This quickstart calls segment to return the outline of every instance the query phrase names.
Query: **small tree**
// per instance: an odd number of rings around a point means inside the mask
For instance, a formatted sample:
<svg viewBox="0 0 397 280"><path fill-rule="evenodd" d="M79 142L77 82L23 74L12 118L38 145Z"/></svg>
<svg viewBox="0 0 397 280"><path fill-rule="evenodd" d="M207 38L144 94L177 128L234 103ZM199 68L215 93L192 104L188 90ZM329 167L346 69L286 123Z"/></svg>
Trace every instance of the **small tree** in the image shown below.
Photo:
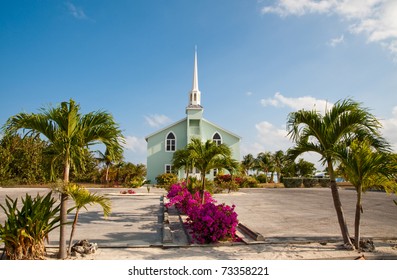
<svg viewBox="0 0 397 280"><path fill-rule="evenodd" d="M87 205L91 205L98 204L102 207L104 214L105 218L108 217L111 211L111 203L109 199L101 195L91 193L85 188L74 184L66 186L66 192L73 200L75 204L75 208L76 210L74 219L72 224L72 228L69 242L68 253L71 254L71 248L76 227L80 210L83 208L87 210Z"/></svg>
<svg viewBox="0 0 397 280"><path fill-rule="evenodd" d="M193 161L195 167L200 171L201 175L201 189L200 191L203 204L204 202L205 180L206 173L212 169L221 168L225 168L225 159L230 158L231 156L231 151L229 147L224 144L219 145L212 141L213 140L208 140L203 144L200 139L194 137L188 145L187 149Z"/></svg>
<svg viewBox="0 0 397 280"><path fill-rule="evenodd" d="M354 140L350 146L340 151L341 164L348 181L353 184L356 190L357 194L355 218L355 244L356 249L360 249L360 227L361 213L363 213L362 200L362 193L372 187L380 187L386 190L392 190L396 191L396 183L390 176L395 172L396 167L395 163L391 165L391 158L390 154L376 151L371 145L370 141L366 140L362 141Z"/></svg>

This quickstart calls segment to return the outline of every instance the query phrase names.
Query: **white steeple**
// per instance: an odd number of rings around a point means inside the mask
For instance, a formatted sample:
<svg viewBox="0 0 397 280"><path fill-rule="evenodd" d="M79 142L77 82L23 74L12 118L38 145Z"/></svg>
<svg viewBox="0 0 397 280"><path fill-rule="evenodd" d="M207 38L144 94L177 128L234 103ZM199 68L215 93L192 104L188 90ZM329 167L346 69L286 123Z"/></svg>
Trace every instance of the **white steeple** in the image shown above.
<svg viewBox="0 0 397 280"><path fill-rule="evenodd" d="M193 78L192 89L189 94L189 103L188 107L193 108L201 108L201 92L199 91L198 82L198 76L197 57L197 47L195 48L194 65Z"/></svg>

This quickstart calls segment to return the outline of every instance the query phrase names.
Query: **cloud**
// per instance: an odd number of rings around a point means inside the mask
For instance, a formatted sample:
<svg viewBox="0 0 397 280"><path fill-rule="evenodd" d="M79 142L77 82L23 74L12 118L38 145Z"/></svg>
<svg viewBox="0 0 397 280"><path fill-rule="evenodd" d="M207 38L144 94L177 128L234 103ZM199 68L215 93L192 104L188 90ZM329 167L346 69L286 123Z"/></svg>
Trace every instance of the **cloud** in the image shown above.
<svg viewBox="0 0 397 280"><path fill-rule="evenodd" d="M241 146L241 152L242 156L249 154L256 156L259 152L269 151L273 152L278 150L282 150L286 151L290 146L291 148L292 143L287 136L287 132L285 128L278 128L269 122L263 121L255 124L256 138L250 143L243 142Z"/></svg>
<svg viewBox="0 0 397 280"><path fill-rule="evenodd" d="M147 145L145 139L143 138L139 138L135 136L126 136L125 138L126 142L123 147L135 153L145 153Z"/></svg>
<svg viewBox="0 0 397 280"><path fill-rule="evenodd" d="M65 4L67 7L70 14L74 17L78 19L88 19L88 18L82 8L76 7L73 3L69 2L66 2Z"/></svg>
<svg viewBox="0 0 397 280"><path fill-rule="evenodd" d="M167 124L171 122L171 119L168 117L164 115L153 114L155 115L145 116L144 117L145 119L147 124L152 127L158 127Z"/></svg>
<svg viewBox="0 0 397 280"><path fill-rule="evenodd" d="M343 33L340 37L331 39L328 44L329 45L332 47L335 47L343 42L344 42L344 37Z"/></svg>
<svg viewBox="0 0 397 280"><path fill-rule="evenodd" d="M280 108L283 107L288 107L297 110L304 109L309 110L316 109L321 112L325 112L328 107L328 109L334 105L326 100L318 99L310 96L306 96L295 98L291 98L283 96L280 92L276 92L273 98L263 99L260 101L263 107L271 106Z"/></svg>
<svg viewBox="0 0 397 280"><path fill-rule="evenodd" d="M263 14L273 13L283 17L294 15L297 16L303 16L307 14L328 14L337 15L345 22L349 24L347 29L354 34L366 34L368 42L375 42L386 48L393 56L396 61L397 59L397 1L393 0L302 0L279 0L270 6L265 6L262 10Z"/></svg>
<svg viewBox="0 0 397 280"><path fill-rule="evenodd" d="M393 107L392 116L390 119L381 120L382 126L383 126L382 131L385 138L391 145L394 152L397 152L397 132L396 134L397 128L397 106Z"/></svg>

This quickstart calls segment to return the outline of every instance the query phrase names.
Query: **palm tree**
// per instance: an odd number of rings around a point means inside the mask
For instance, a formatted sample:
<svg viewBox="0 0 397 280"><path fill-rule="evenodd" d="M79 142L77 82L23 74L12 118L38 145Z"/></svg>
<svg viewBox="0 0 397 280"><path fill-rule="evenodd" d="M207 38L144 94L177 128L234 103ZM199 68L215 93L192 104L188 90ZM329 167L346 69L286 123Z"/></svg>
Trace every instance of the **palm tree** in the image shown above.
<svg viewBox="0 0 397 280"><path fill-rule="evenodd" d="M265 174L266 183L268 183L268 173L273 167L272 156L270 152L262 152L258 154L256 159L255 160L256 164L256 168L264 172Z"/></svg>
<svg viewBox="0 0 397 280"><path fill-rule="evenodd" d="M99 156L97 159L105 164L106 168L105 180L108 185L109 183L109 171L110 167L114 162L118 162L122 160L123 156L123 150L118 147L119 148L114 151L110 151L109 148L106 148L104 153L100 151L97 151L97 152Z"/></svg>
<svg viewBox="0 0 397 280"><path fill-rule="evenodd" d="M224 159L231 158L231 151L229 147L224 144L217 145L216 143L211 140L208 140L203 144L199 138L193 138L187 147L190 156L193 161L195 167L200 171L201 175L201 193L202 203L204 203L205 179L206 174L212 169L221 168L225 168Z"/></svg>
<svg viewBox="0 0 397 280"><path fill-rule="evenodd" d="M187 149L181 149L174 152L172 162L173 169L176 170L184 169L186 173L186 183L188 182L189 176L189 170L190 170L194 167L194 163L193 160L190 155L190 151L186 148Z"/></svg>
<svg viewBox="0 0 397 280"><path fill-rule="evenodd" d="M278 183L279 183L282 176L282 170L285 164L285 155L283 151L281 150L277 150L272 156L273 161L274 169L277 174Z"/></svg>
<svg viewBox="0 0 397 280"><path fill-rule="evenodd" d="M109 113L102 111L97 111L82 115L80 112L80 106L74 102L71 98L69 102L62 102L59 107L45 109L43 108L40 113L21 113L9 118L4 128L6 133L17 134L20 129L23 129L25 134L36 136L42 135L47 138L54 153L53 160L61 159L63 163L63 178L64 186L68 185L71 166L78 167L82 165L83 154L90 145L102 143L108 148L111 153L121 149L124 139L118 125ZM67 222L67 203L68 195L63 190L61 193L61 221L59 247L59 258L63 259L67 257L66 246L65 230L64 226Z"/></svg>
<svg viewBox="0 0 397 280"><path fill-rule="evenodd" d="M396 182L393 180L392 175L395 171L396 167L395 164L391 164L391 158L389 153L379 152L373 149L370 142L366 140L362 141L354 140L350 146L340 151L339 156L341 160L341 165L347 180L354 185L357 192L356 208L355 217L355 222L354 226L355 230L355 235L354 240L356 249L360 249L360 225L361 213L363 212L362 203L362 193L371 187L381 187L387 190L395 187Z"/></svg>
<svg viewBox="0 0 397 280"><path fill-rule="evenodd" d="M327 110L323 116L315 110L300 110L289 114L287 124L288 134L295 143L295 146L288 151L289 155L294 159L303 153L308 152L315 152L319 154L323 163L327 165L328 172L330 179L331 191L335 208L343 239L346 245L353 247L344 215L342 206L335 178L334 167L334 161L338 159L335 151L340 150L340 147L349 146L350 142L355 138L363 139L365 137L371 138L371 143L376 147L381 148L384 143L379 140L380 136L378 130L381 126L378 120L365 108L361 108L359 103L349 99L338 101L332 108Z"/></svg>
<svg viewBox="0 0 397 280"><path fill-rule="evenodd" d="M79 213L82 208L87 210L86 206L89 205L99 204L102 208L104 213L105 218L108 217L111 211L111 204L110 199L98 194L91 193L86 189L77 185L73 184L66 187L65 191L73 200L75 204L76 211L72 226L68 250L68 253L71 254L71 247L73 242L73 238L78 219Z"/></svg>
<svg viewBox="0 0 397 280"><path fill-rule="evenodd" d="M255 166L255 159L252 154L248 154L243 157L243 162L242 160L241 165L244 171L245 175L249 176L249 170L253 169Z"/></svg>

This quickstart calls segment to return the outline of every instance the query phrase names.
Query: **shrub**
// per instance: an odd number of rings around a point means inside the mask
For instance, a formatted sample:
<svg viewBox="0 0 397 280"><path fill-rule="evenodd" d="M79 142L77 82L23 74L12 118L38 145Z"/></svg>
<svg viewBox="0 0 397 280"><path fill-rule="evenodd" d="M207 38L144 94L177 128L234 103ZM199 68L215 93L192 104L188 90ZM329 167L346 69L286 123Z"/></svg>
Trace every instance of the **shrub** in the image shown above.
<svg viewBox="0 0 397 280"><path fill-rule="evenodd" d="M216 189L216 192L222 192L226 190L230 193L232 191L237 191L240 185L242 180L238 177L233 177L229 174L225 174L227 175L218 175L214 180L215 185Z"/></svg>
<svg viewBox="0 0 397 280"><path fill-rule="evenodd" d="M184 184L175 184L170 187L169 193L168 191L167 197L170 201L165 206L170 208L173 204L180 211L185 214L189 215L190 212L193 207L198 207L201 203L200 193L196 191L194 195L192 195ZM205 191L204 194L204 199L205 203L209 203L216 202L212 197L209 192Z"/></svg>
<svg viewBox="0 0 397 280"><path fill-rule="evenodd" d="M206 203L198 207L193 208L187 220L188 226L193 238L198 242L203 244L206 243L210 243L227 240L237 240L236 231L238 224L237 214L234 210L235 206L230 206L223 204L216 205L213 203Z"/></svg>
<svg viewBox="0 0 397 280"><path fill-rule="evenodd" d="M311 188L315 187L318 183L318 178L303 178L303 184L305 188Z"/></svg>
<svg viewBox="0 0 397 280"><path fill-rule="evenodd" d="M284 176L283 181L283 183L285 188L297 188L301 187L303 179L301 178L294 177L286 178Z"/></svg>
<svg viewBox="0 0 397 280"><path fill-rule="evenodd" d="M255 178L250 176L247 176L243 178L241 183L240 186L242 188L257 188L258 186L258 182Z"/></svg>
<svg viewBox="0 0 397 280"><path fill-rule="evenodd" d="M25 199L22 198L22 209L17 209L18 199L14 200L7 196L6 201L6 206L0 205L6 215L6 219L4 226L0 224L0 241L4 242L5 252L8 258L13 260L32 259L43 259L45 255L45 247L44 243L51 231L60 226L60 204L55 205L56 201L52 196L52 192L50 192L44 197L37 195L33 200L30 195L26 194Z"/></svg>
<svg viewBox="0 0 397 280"><path fill-rule="evenodd" d="M318 178L318 182L320 185L320 186L325 188L326 187L330 187L330 179L328 178Z"/></svg>
<svg viewBox="0 0 397 280"><path fill-rule="evenodd" d="M260 174L256 176L256 180L260 183L267 183L268 181L267 175L265 174Z"/></svg>
<svg viewBox="0 0 397 280"><path fill-rule="evenodd" d="M236 232L236 228L238 224L237 215L234 210L235 206L230 207L224 204L216 205L215 202L210 193L205 192L205 200L204 204L201 204L200 192L196 192L193 196L186 187L180 184L175 184L171 186L167 196L170 202L166 204L166 208L173 205L182 212L188 215L186 223L194 240L200 243L210 243L222 240L237 240Z"/></svg>
<svg viewBox="0 0 397 280"><path fill-rule="evenodd" d="M157 182L157 183L159 186L168 190L170 186L176 183L177 183L178 179L177 175L173 173L164 173L159 175L155 178Z"/></svg>

